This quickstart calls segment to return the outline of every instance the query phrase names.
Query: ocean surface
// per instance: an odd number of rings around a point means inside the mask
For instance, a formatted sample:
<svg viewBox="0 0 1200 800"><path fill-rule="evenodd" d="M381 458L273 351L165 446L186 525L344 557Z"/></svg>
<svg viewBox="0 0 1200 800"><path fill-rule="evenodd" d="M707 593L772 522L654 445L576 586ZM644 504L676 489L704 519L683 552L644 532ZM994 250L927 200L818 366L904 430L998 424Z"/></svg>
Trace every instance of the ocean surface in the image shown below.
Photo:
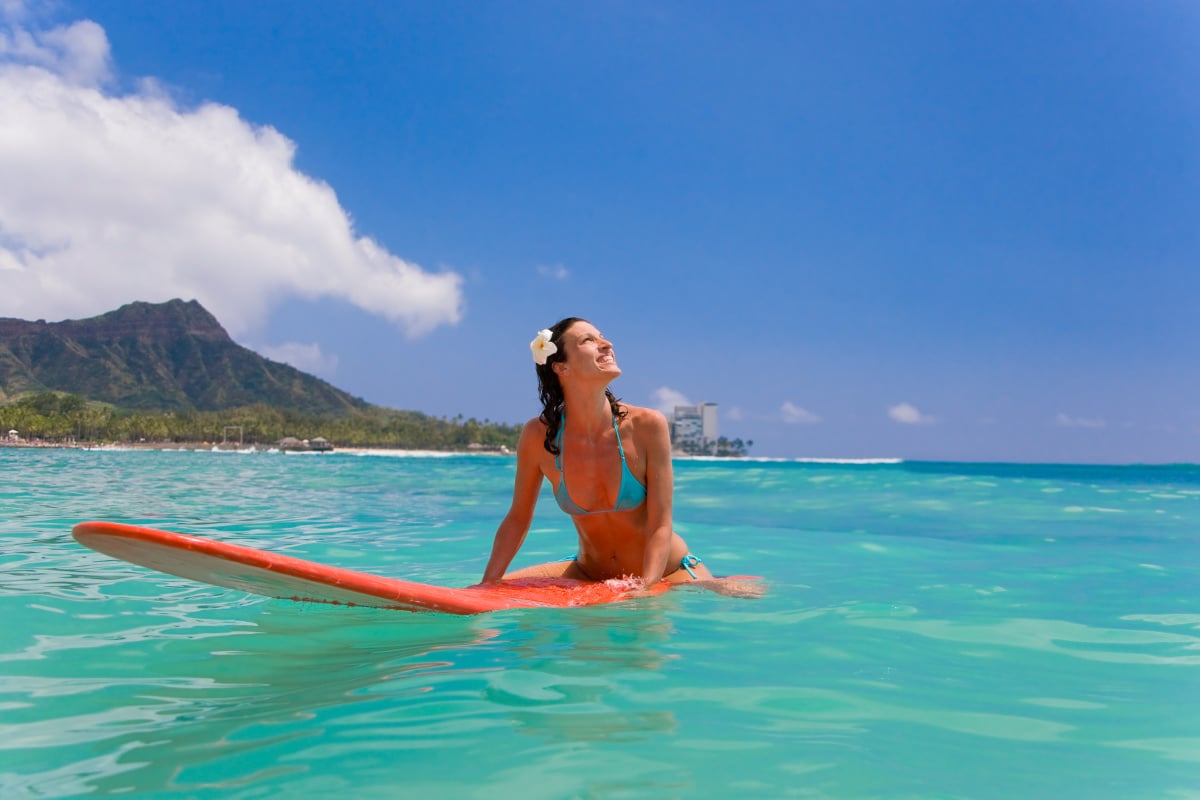
<svg viewBox="0 0 1200 800"><path fill-rule="evenodd" d="M693 798L1200 798L1200 467L677 461L676 524L692 549L716 573L762 575L770 591L754 601L689 588L609 607L505 611L470 618L308 604L262 598L159 574L84 549L70 537L71 525L91 518L149 525L265 548L356 570L454 586L477 582L510 496L514 461L504 457L0 449L0 797L6 798ZM575 550L573 530L546 491L517 566L563 557Z"/></svg>

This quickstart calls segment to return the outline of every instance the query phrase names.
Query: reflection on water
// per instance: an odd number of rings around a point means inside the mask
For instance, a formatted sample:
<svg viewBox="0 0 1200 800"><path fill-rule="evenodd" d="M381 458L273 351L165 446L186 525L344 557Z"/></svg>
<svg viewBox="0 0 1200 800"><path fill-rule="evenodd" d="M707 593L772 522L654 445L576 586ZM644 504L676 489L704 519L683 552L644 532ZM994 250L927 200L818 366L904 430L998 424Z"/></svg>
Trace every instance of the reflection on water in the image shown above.
<svg viewBox="0 0 1200 800"><path fill-rule="evenodd" d="M523 614L498 643L504 647L504 662L488 676L484 698L505 709L520 733L552 740L579 741L629 740L657 732L668 732L676 726L670 707L652 710L629 710L627 698L642 683L664 684L670 681L661 668L673 656L663 650L674 632L665 614L654 606L658 599L648 599L624 606L605 606L554 613L561 619L556 623L543 614Z"/></svg>
<svg viewBox="0 0 1200 800"><path fill-rule="evenodd" d="M201 607L168 603L157 610L158 621L123 627L119 643L108 633L40 637L24 658L36 661L84 651L101 679L80 679L68 670L60 678L20 676L19 683L47 720L20 724L21 750L31 754L75 744L110 756L72 765L72 790L111 795L137 790L187 791L252 786L353 752L474 747L489 730L500 728L550 743L628 741L670 731L676 726L669 702L654 710L629 710L629 700L645 685L670 685L661 667L674 656L663 650L673 633L666 614L649 599L624 606L571 610L524 610L479 617L459 617L364 609L333 609L259 600L248 620L210 618L195 625ZM62 778L47 762L36 779L21 785L32 793L49 792Z"/></svg>
<svg viewBox="0 0 1200 800"><path fill-rule="evenodd" d="M251 623L210 620L207 626L181 625L178 620L125 628L118 643L109 634L41 637L27 656L37 661L66 651L87 651L90 671L106 676L102 679L19 677L23 690L45 713L50 705L62 705L49 722L19 725L22 750L82 744L120 754L103 762L110 767L80 781L105 794L155 787L175 789L255 781L262 764L275 762L274 753L292 749L291 741L321 735L324 725L386 695L388 706L399 698L427 693L456 670L453 657L493 638L497 632L473 618L404 614L400 626L395 612L337 609L332 613L315 613L300 605L256 603L264 607ZM27 788L41 792L57 780L52 772ZM224 776L215 784L208 774ZM180 610L168 607L168 618Z"/></svg>

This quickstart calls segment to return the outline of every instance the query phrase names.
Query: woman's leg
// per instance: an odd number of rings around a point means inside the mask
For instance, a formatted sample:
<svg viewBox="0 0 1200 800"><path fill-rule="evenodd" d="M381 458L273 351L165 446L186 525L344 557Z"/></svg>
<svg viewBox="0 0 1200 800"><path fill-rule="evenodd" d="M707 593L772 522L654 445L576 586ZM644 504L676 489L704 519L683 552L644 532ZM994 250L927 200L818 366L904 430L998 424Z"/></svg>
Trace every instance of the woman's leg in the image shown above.
<svg viewBox="0 0 1200 800"><path fill-rule="evenodd" d="M697 581L712 580L714 576L704 565L700 559L688 554L679 562L672 564L668 564L668 572L663 579L673 584L689 583Z"/></svg>
<svg viewBox="0 0 1200 800"><path fill-rule="evenodd" d="M579 568L577 561L573 558L568 560L545 563L522 568L505 574L503 580L511 580L525 578L566 578L578 580L590 580Z"/></svg>
<svg viewBox="0 0 1200 800"><path fill-rule="evenodd" d="M766 591L766 587L760 580L739 578L716 578L699 559L689 553L683 558L674 571L667 574L663 579L673 584L693 584L724 595L753 598L762 597Z"/></svg>

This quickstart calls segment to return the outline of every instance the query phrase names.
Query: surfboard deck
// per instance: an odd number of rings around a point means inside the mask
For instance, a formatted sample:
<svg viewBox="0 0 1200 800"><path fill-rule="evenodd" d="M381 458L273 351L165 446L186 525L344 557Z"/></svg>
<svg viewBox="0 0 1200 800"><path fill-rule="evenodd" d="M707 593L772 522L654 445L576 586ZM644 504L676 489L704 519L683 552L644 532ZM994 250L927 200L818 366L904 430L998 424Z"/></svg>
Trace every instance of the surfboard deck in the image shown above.
<svg viewBox="0 0 1200 800"><path fill-rule="evenodd" d="M274 598L344 605L467 615L514 608L568 607L610 603L630 599L635 592L620 582L594 582L560 578L519 579L496 584L454 588L390 578L326 565L264 550L176 532L112 522L93 521L74 525L72 535L80 544L107 555L157 571L210 584ZM653 595L666 591L671 585L664 581L650 588Z"/></svg>

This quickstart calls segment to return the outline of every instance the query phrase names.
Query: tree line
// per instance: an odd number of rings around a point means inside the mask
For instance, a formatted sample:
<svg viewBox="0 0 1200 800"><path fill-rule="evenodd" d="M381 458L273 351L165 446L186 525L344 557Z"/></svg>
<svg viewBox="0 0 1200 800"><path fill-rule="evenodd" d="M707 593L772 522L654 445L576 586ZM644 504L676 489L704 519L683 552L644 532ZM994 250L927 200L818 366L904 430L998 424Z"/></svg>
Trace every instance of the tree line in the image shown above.
<svg viewBox="0 0 1200 800"><path fill-rule="evenodd" d="M228 438L249 445L272 445L289 436L307 440L321 436L336 446L444 450L466 449L474 445L486 449L515 448L521 426L474 419L434 417L417 412L377 408L345 415L311 414L259 404L221 411L137 411L89 401L78 395L46 391L30 395L0 406L0 440L12 429L23 439L59 443L219 443L226 440L229 427L240 427L240 435Z"/></svg>

